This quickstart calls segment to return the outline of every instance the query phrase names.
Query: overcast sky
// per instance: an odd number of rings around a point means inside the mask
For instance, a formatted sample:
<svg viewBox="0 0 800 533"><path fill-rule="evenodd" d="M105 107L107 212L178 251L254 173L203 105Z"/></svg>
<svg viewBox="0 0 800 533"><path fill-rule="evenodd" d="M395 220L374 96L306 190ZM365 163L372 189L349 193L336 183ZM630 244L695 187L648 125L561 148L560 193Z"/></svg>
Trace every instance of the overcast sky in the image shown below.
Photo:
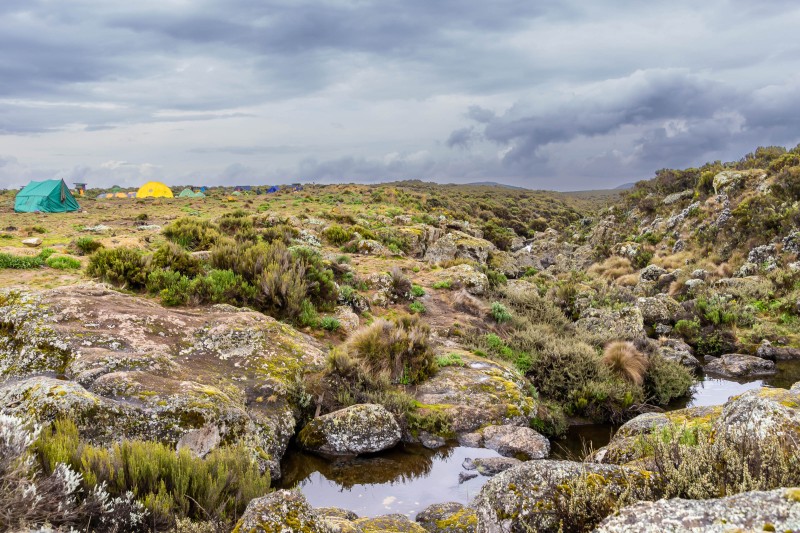
<svg viewBox="0 0 800 533"><path fill-rule="evenodd" d="M759 145L795 146L800 140L800 3L795 0L670 1L390 0L0 0L0 186L17 187L30 179L58 177L95 186L132 186L154 178L173 184L223 184L360 181L418 178L447 182L497 181L529 187L561 190L603 188L650 177L659 168L697 165L709 160L735 160Z"/></svg>

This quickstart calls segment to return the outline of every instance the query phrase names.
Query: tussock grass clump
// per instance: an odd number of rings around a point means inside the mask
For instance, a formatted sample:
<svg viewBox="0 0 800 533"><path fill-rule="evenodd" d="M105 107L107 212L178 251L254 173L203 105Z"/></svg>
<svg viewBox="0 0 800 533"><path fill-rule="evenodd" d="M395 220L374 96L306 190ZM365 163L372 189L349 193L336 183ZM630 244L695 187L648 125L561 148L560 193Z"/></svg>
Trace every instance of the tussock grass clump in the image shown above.
<svg viewBox="0 0 800 533"><path fill-rule="evenodd" d="M452 301L452 305L456 310L464 312L474 316L483 316L488 312L487 308L481 300L469 294L466 290L462 289L456 293Z"/></svg>
<svg viewBox="0 0 800 533"><path fill-rule="evenodd" d="M390 272L390 289L392 296L398 299L403 300L411 299L413 287L410 279L403 272L399 267L394 267Z"/></svg>
<svg viewBox="0 0 800 533"><path fill-rule="evenodd" d="M616 280L620 277L634 273L634 269L629 259L617 256L610 256L601 263L595 263L588 269L588 273L600 277L611 280Z"/></svg>
<svg viewBox="0 0 800 533"><path fill-rule="evenodd" d="M644 381L644 377L648 366L648 358L638 350L631 342L616 341L610 343L605 347L602 362L616 374L638 385L642 385Z"/></svg>
<svg viewBox="0 0 800 533"><path fill-rule="evenodd" d="M371 325L354 333L344 346L344 352L333 356L339 360L334 362L334 368L351 371L355 363L369 380L375 383L404 384L419 384L436 371L436 364L430 344L430 327L415 315L403 315L390 320L378 320Z"/></svg>

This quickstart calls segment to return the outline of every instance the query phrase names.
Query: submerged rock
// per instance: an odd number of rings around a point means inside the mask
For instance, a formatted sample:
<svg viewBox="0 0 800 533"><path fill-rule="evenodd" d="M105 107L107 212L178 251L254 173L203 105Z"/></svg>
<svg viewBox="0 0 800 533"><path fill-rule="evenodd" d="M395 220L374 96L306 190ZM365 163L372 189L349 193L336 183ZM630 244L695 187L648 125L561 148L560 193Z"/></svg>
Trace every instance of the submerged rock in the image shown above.
<svg viewBox="0 0 800 533"><path fill-rule="evenodd" d="M298 435L298 442L308 450L329 455L346 456L377 452L394 447L401 440L401 430L393 415L380 404L359 404L342 409L314 419L307 424Z"/></svg>
<svg viewBox="0 0 800 533"><path fill-rule="evenodd" d="M769 360L763 359L759 357L742 354L727 354L708 363L704 368L706 372L726 377L747 377L765 375L770 375L776 373L775 363Z"/></svg>
<svg viewBox="0 0 800 533"><path fill-rule="evenodd" d="M520 460L510 457L492 457L490 458L477 458L473 460L473 464L474 464L478 473L483 476L490 477L522 463Z"/></svg>
<svg viewBox="0 0 800 533"><path fill-rule="evenodd" d="M671 499L652 502L640 502L622 509L616 514L605 519L595 531L597 533L625 533L633 531L644 533L660 533L669 531L719 533L734 531L800 531L800 488L782 488L766 492L758 491L742 493L718 499L698 500Z"/></svg>

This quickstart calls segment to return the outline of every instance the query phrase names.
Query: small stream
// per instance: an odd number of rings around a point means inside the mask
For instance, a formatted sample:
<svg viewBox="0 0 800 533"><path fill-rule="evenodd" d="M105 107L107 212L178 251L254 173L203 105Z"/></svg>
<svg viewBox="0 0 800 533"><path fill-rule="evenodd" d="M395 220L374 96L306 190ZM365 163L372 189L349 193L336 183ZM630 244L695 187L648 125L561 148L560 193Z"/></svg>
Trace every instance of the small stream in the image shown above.
<svg viewBox="0 0 800 533"><path fill-rule="evenodd" d="M330 460L295 449L290 449L282 462L283 478L276 483L278 488L299 487L313 507L339 507L351 510L360 516L367 517L396 513L404 514L412 518L430 504L453 501L465 504L470 502L489 478L481 476L459 483L459 474L463 472L462 462L467 458L498 457L493 450L463 447L453 444L433 451L418 445L406 444L382 453L364 457ZM748 380L740 380L703 376L693 388L693 395L669 406L670 410L687 407L717 405L725 403L729 397L763 386L787 388L800 380L800 360L778 362L776 375ZM570 427L565 438L552 441L551 458L580 460L588 449L597 449L607 444L618 427L608 424L585 424Z"/></svg>

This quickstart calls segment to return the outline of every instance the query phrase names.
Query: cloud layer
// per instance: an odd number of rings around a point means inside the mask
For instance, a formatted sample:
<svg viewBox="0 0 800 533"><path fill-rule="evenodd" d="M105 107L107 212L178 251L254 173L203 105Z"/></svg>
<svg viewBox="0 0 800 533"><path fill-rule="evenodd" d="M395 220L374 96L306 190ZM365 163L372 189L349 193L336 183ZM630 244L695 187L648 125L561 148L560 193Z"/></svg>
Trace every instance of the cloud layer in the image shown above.
<svg viewBox="0 0 800 533"><path fill-rule="evenodd" d="M174 183L217 183L311 181L375 181L407 177L456 182L495 180L534 188L573 189L606 187L649 176L658 168L699 164L709 159L732 159L765 144L795 145L799 142L800 42L795 37L800 11L796 2L773 0L754 5L743 0L679 1L662 6L638 2L518 1L264 0L76 0L68 3L43 0L5 0L0 5L0 186L17 187L32 178L58 176L97 185L134 185L148 178Z"/></svg>

